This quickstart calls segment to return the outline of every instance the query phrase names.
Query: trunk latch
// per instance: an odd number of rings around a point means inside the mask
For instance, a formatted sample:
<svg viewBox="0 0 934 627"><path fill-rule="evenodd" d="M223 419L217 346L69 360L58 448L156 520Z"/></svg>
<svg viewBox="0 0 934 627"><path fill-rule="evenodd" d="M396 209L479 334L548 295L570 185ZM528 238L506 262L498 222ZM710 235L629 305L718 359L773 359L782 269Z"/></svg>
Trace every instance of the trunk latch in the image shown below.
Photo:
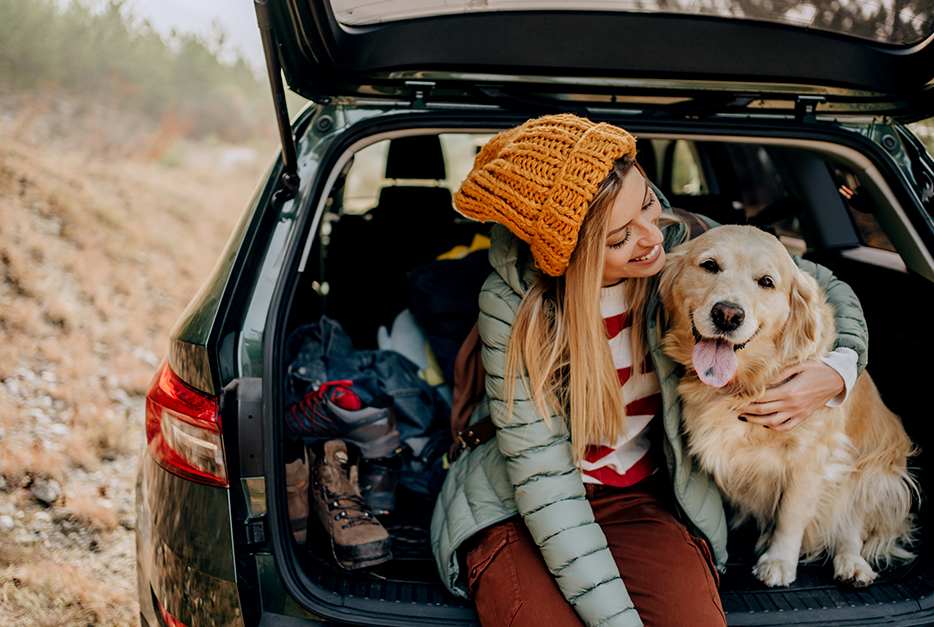
<svg viewBox="0 0 934 627"><path fill-rule="evenodd" d="M436 83L429 81L406 81L404 84L412 90L412 109L422 109L426 108L425 99L435 87Z"/></svg>
<svg viewBox="0 0 934 627"><path fill-rule="evenodd" d="M816 116L816 108L818 104L826 102L825 96L799 95L795 103L795 118L797 122L813 123L817 121Z"/></svg>

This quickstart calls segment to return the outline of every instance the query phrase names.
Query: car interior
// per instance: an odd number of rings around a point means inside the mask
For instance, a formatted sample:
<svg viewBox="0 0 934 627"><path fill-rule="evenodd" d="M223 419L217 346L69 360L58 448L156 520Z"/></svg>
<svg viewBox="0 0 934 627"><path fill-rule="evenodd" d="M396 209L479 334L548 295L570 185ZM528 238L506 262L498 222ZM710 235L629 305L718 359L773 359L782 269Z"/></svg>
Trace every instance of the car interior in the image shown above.
<svg viewBox="0 0 934 627"><path fill-rule="evenodd" d="M859 151L838 144L764 136L697 137L647 132L639 134L639 162L673 206L708 216L719 223L752 224L776 234L790 252L822 264L852 286L861 301L870 331L869 369L887 404L902 418L908 432L923 452L912 463L922 482L928 442L925 368L918 367L934 348L934 330L918 320L934 307L932 260L900 207L900 200L875 163ZM308 257L295 289L287 325L289 330L325 315L340 322L358 348L378 348L381 325L385 336L400 313L410 307L407 279L415 269L447 253L450 259L467 259L491 227L462 218L452 207L452 194L469 171L474 155L492 133L435 132L413 131L411 135L375 136L369 145L345 156L346 164L327 197L317 231L310 236ZM309 547L293 547L306 585L342 596L346 604L374 598L455 607L464 605L446 592L437 575L428 540L432 498L399 489L397 509L383 521L393 538L394 559L370 574L349 573L334 566L327 543L310 522ZM743 527L730 533L730 565L720 584L725 608L740 611L757 593L767 591L751 574L757 531ZM826 564L802 566L793 590L843 590ZM894 581L932 558L922 542L915 561L885 570L878 581ZM481 264L472 265L473 281L454 281L475 290L490 268Z"/></svg>

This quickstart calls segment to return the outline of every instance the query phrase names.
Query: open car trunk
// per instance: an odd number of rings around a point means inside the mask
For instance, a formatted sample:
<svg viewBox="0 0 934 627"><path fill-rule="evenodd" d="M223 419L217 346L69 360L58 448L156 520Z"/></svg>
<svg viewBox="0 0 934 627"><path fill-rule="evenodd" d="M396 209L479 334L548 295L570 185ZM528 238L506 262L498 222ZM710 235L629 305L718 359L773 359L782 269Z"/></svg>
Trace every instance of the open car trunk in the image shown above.
<svg viewBox="0 0 934 627"><path fill-rule="evenodd" d="M912 463L924 489L929 443L926 357L934 352L934 329L922 322L934 305L934 247L924 210L888 154L858 133L804 124L773 127L766 122L657 122L642 120L609 119L637 135L641 163L673 205L706 215L721 223L748 223L775 230L790 251L822 263L851 285L862 302L870 332L869 369L888 406L901 416L907 431L923 452ZM276 323L267 328L267 354L279 354L292 331L326 316L340 324L358 350L389 350L394 321L413 316L443 368L477 316L468 306L425 308L425 289L412 283L429 269L451 293L476 292L488 271L482 252L440 262L436 258L460 246L480 246L489 226L466 221L452 210L451 195L468 171L477 150L492 133L522 121L522 117L498 115L496 119L462 111L454 115L431 113L402 127L387 119L341 141L321 168L341 174L320 180L309 211L307 236L294 244L295 271L285 278ZM308 545L296 544L290 534L282 470L269 477L271 533L276 534L274 558L288 592L309 612L351 625L474 624L477 618L470 602L451 597L440 581L428 542L433 495L418 490L418 481L401 481L394 512L380 519L393 537L393 559L371 572L349 572L335 566L328 539L311 515ZM744 527L731 533L728 571L721 578L721 596L729 625L842 625L873 624L918 625L934 619L934 551L926 539L927 507L919 508L921 531L916 560L885 570L871 587L857 590L835 582L828 563L800 565L797 581L786 589L767 589L752 576L756 531ZM268 369L265 391L279 406L266 420L268 467L285 465L284 386L287 363L282 359ZM885 127L904 151L912 149L894 127ZM444 432L449 416L441 414L433 428ZM438 442L449 442L449 433L438 436ZM855 191L848 200L840 189Z"/></svg>

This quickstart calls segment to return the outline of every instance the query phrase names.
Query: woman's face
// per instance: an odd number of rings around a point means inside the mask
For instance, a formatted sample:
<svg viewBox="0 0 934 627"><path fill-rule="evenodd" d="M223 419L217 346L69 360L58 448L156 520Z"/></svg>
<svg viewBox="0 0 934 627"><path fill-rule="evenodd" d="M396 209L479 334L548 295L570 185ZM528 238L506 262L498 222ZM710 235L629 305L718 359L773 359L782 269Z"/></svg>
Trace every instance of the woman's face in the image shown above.
<svg viewBox="0 0 934 627"><path fill-rule="evenodd" d="M661 270L665 260L665 253L662 246L663 236L657 225L661 210L660 203L646 180L636 167L631 167L623 178L621 187L613 203L607 232L605 262L603 274L603 286L610 286L626 278L653 276Z"/></svg>

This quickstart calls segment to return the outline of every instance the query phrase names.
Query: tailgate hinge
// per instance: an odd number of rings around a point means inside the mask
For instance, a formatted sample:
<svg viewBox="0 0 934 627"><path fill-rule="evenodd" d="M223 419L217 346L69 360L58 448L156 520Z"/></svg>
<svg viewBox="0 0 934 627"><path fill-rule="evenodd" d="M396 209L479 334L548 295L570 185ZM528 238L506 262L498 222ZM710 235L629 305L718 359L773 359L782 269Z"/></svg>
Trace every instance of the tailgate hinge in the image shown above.
<svg viewBox="0 0 934 627"><path fill-rule="evenodd" d="M265 545L267 541L266 532L265 514L258 517L250 518L245 520L239 529L238 538L239 544L244 547L248 547L260 545Z"/></svg>

